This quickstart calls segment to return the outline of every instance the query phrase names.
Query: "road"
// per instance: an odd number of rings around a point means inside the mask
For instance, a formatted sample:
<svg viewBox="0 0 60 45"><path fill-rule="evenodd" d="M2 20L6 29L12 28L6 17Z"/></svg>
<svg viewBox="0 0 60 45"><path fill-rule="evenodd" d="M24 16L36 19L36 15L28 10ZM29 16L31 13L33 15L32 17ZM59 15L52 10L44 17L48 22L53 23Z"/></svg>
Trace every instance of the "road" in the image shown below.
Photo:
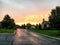
<svg viewBox="0 0 60 45"><path fill-rule="evenodd" d="M32 32L30 32L24 29L17 29L15 36L14 36L12 41L11 44L12 45L60 45L60 40L52 39L45 36L40 35Z"/></svg>
<svg viewBox="0 0 60 45"><path fill-rule="evenodd" d="M12 34L2 33L0 33L0 45L9 45L10 41L12 37L11 38Z"/></svg>

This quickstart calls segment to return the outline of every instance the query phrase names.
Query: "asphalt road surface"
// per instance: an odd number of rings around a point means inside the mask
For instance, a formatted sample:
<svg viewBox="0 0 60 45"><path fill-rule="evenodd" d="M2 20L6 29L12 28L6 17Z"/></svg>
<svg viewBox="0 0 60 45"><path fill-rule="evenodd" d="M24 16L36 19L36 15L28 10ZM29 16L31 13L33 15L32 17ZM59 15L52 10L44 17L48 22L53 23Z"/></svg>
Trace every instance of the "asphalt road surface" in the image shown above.
<svg viewBox="0 0 60 45"><path fill-rule="evenodd" d="M9 45L11 39L13 35L11 34L4 33L0 33L0 45Z"/></svg>
<svg viewBox="0 0 60 45"><path fill-rule="evenodd" d="M52 39L45 36L44 36L31 32L24 29L17 29L15 36L14 36L12 41L11 44L12 45L60 45L60 40Z"/></svg>

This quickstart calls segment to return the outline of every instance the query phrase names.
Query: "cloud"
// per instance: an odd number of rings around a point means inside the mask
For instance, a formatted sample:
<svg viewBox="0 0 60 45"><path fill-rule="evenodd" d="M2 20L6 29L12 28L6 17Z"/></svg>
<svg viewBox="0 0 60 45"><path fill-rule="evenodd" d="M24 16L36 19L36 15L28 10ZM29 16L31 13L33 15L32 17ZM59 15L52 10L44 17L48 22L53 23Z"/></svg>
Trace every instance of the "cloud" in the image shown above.
<svg viewBox="0 0 60 45"><path fill-rule="evenodd" d="M0 1L0 12L2 10L3 4L1 0Z"/></svg>
<svg viewBox="0 0 60 45"><path fill-rule="evenodd" d="M13 17L16 21L17 22L22 21L20 22L24 21L24 17L26 16L31 16L35 15L35 17L35 18L32 19L35 19L36 18L37 15L38 17L37 18L40 18L39 17L40 16L43 15L41 16L46 18L45 14L46 15L48 15L51 9L55 8L57 5L60 5L60 0L0 0L0 13L2 17L2 13L4 15L8 13L9 15ZM1 10L2 8L2 12ZM30 18L31 18L32 17L30 17ZM27 19L27 18L26 17L26 19ZM20 20L19 21L19 19L20 19Z"/></svg>
<svg viewBox="0 0 60 45"><path fill-rule="evenodd" d="M8 3L6 4L12 5L10 6L20 10L32 12L37 11L41 10L39 11L44 10L48 8L49 10L52 6L53 9L57 4L57 1L55 0L5 0L7 1L3 0L1 1L4 3ZM59 1L60 0L58 0L58 1Z"/></svg>
<svg viewBox="0 0 60 45"><path fill-rule="evenodd" d="M0 2L2 2L0 5L0 7L1 5L0 9L1 9L1 6L3 10L4 8L5 10L7 6L8 11L11 7L13 9L11 10L16 10L18 12L19 11L21 13L35 13L33 12L37 13L35 12L40 12L40 13L44 11L48 11L49 9L49 11L53 8L55 8L57 4L58 4L60 3L56 3L60 0L55 1L57 0L5 0L7 1L3 0L0 0ZM2 7L2 5L3 3L3 6L3 7ZM9 4L9 8L8 6Z"/></svg>

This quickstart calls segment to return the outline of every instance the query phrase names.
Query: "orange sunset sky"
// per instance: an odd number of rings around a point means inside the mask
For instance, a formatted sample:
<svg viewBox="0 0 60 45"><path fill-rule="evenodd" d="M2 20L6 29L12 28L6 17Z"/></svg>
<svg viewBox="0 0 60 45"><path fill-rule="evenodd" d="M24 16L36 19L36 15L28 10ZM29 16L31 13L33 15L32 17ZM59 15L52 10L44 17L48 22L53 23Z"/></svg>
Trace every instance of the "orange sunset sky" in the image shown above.
<svg viewBox="0 0 60 45"><path fill-rule="evenodd" d="M15 23L20 25L26 23L24 24L28 23L35 24L42 23L42 20L43 18L48 21L48 18L51 11L52 8L53 10L56 6L60 6L60 0L0 0L0 22L6 14L9 14L15 21Z"/></svg>

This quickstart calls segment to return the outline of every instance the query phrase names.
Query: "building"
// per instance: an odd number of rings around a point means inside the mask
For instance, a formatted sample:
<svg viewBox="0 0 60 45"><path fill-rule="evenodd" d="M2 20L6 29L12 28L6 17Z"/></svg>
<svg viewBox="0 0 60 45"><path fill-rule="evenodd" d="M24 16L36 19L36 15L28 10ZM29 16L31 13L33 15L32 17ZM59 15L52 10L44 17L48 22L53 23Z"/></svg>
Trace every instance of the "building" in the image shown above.
<svg viewBox="0 0 60 45"><path fill-rule="evenodd" d="M41 26L42 29L46 29L50 27L50 23L47 21L45 21L44 18Z"/></svg>

